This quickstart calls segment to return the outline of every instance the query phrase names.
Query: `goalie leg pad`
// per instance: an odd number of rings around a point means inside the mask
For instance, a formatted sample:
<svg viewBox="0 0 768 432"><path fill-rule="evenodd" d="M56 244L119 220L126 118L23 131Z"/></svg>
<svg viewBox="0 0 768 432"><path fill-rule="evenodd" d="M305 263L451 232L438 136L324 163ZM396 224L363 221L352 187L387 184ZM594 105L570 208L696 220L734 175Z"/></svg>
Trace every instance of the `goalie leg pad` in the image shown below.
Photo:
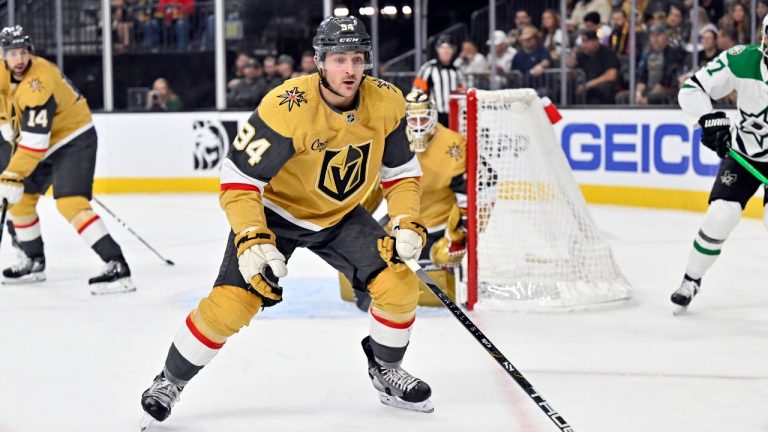
<svg viewBox="0 0 768 432"><path fill-rule="evenodd" d="M375 357L384 363L396 365L401 362L407 347L411 331L415 318L415 312L419 297L419 279L410 271L395 271L390 268L385 268L367 285L372 298L372 305L369 312L371 346Z"/></svg>
<svg viewBox="0 0 768 432"><path fill-rule="evenodd" d="M716 260L720 253L724 243L741 218L742 208L739 202L722 200L716 200L711 202L699 231L694 241L692 250L686 268L686 274L693 279L700 279Z"/></svg>

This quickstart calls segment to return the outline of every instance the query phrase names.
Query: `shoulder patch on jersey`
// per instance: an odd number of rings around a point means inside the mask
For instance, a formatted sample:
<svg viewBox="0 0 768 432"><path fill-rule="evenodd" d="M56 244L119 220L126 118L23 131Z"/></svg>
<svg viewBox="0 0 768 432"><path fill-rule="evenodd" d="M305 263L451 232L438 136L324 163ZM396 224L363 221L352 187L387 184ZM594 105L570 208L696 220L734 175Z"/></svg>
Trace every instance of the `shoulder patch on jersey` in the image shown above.
<svg viewBox="0 0 768 432"><path fill-rule="evenodd" d="M461 148L458 143L454 142L450 144L448 148L447 153L451 158L457 161L461 159L463 153Z"/></svg>
<svg viewBox="0 0 768 432"><path fill-rule="evenodd" d="M278 94L277 97L283 99L278 105L283 105L287 104L289 113L293 108L294 106L301 107L301 103L310 103L304 96L306 92L299 90L297 86L295 86L290 90L286 90L284 94Z"/></svg>
<svg viewBox="0 0 768 432"><path fill-rule="evenodd" d="M752 79L762 81L761 70L761 64L763 60L763 56L759 48L754 45L738 45L726 51L725 55L727 62L727 66L730 71L736 78L745 79ZM720 66L724 66L723 60L718 57L713 62L719 62ZM730 53L734 48L741 48L736 55ZM716 72L718 68L713 69L709 68L710 74Z"/></svg>
<svg viewBox="0 0 768 432"><path fill-rule="evenodd" d="M38 77L34 77L29 80L29 84L30 90L34 93L38 93L43 91L44 87L43 83Z"/></svg>
<svg viewBox="0 0 768 432"><path fill-rule="evenodd" d="M374 81L378 88L385 88L394 92L396 92L396 89L395 89L393 84L390 83L379 78L373 78Z"/></svg>
<svg viewBox="0 0 768 432"><path fill-rule="evenodd" d="M745 51L746 47L745 45L737 45L728 49L728 54L734 56L738 55Z"/></svg>

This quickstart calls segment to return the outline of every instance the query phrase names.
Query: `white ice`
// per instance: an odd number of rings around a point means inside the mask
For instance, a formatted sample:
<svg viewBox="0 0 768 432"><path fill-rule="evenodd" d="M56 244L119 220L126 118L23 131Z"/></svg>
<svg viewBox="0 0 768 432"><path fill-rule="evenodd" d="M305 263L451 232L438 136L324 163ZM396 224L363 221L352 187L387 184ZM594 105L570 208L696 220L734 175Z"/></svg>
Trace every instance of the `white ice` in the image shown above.
<svg viewBox="0 0 768 432"><path fill-rule="evenodd" d="M612 246L620 266L635 288L634 300L620 308L570 313L523 313L473 312L468 315L578 432L661 431L766 432L768 426L768 238L760 220L742 220L717 263L704 280L702 292L685 316L673 317L669 294L677 287L702 214L591 205L596 222ZM44 197L39 208L47 251L49 281L32 286L0 286L0 432L137 431L141 413L139 396L162 366L170 343L189 310L208 292L219 267L228 227L214 194L104 196L100 199L162 253L176 262L176 267L167 266L100 210L110 229L124 249L139 289L136 293L99 297L89 295L86 279L99 271L101 263L56 211L52 200ZM185 390L170 419L153 427L153 431L442 431L554 431L558 429L446 310L421 308L404 366L432 385L435 412L427 415L382 406L368 380L360 340L367 332L367 317L339 298L335 272L310 254L298 252L292 259L285 285L285 302L259 314L250 326L230 340L219 355ZM8 238L4 237L0 261L4 265L13 260Z"/></svg>

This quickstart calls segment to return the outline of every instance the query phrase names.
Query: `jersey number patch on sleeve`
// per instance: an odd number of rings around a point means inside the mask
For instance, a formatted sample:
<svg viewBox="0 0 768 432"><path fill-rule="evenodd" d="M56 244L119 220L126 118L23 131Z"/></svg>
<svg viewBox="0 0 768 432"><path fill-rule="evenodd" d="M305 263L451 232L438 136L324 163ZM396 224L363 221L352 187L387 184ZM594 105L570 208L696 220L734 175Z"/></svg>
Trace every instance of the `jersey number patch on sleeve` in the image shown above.
<svg viewBox="0 0 768 432"><path fill-rule="evenodd" d="M30 109L27 124L28 128L37 128L39 127L44 128L48 128L48 114L46 109L40 109L39 112L34 109Z"/></svg>
<svg viewBox="0 0 768 432"><path fill-rule="evenodd" d="M269 141L263 138L251 141L257 132L251 124L246 123L234 140L233 145L236 150L245 152L249 156L248 163L252 166L260 162L264 153L271 145Z"/></svg>
<svg viewBox="0 0 768 432"><path fill-rule="evenodd" d="M725 64L724 63L720 58L717 58L707 64L706 66L706 70L711 77L714 73L715 73L725 68Z"/></svg>

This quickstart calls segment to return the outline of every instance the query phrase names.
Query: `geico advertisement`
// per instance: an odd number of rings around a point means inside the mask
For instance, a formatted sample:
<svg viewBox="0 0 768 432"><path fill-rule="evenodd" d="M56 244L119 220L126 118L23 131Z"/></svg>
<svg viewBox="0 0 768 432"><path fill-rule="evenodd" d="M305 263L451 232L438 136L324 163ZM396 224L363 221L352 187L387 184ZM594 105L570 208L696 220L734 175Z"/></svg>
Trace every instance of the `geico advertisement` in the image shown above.
<svg viewBox="0 0 768 432"><path fill-rule="evenodd" d="M562 110L563 120L555 125L556 134L577 180L581 184L624 186L706 191L710 190L719 165L719 159L715 153L700 144L700 128L694 128L695 120L688 117L680 110ZM734 113L728 113L730 118L734 118Z"/></svg>
<svg viewBox="0 0 768 432"><path fill-rule="evenodd" d="M99 140L99 150L97 155L96 178L175 178L218 177L220 165L240 126L250 117L251 112L193 112L189 113L161 113L93 114Z"/></svg>

